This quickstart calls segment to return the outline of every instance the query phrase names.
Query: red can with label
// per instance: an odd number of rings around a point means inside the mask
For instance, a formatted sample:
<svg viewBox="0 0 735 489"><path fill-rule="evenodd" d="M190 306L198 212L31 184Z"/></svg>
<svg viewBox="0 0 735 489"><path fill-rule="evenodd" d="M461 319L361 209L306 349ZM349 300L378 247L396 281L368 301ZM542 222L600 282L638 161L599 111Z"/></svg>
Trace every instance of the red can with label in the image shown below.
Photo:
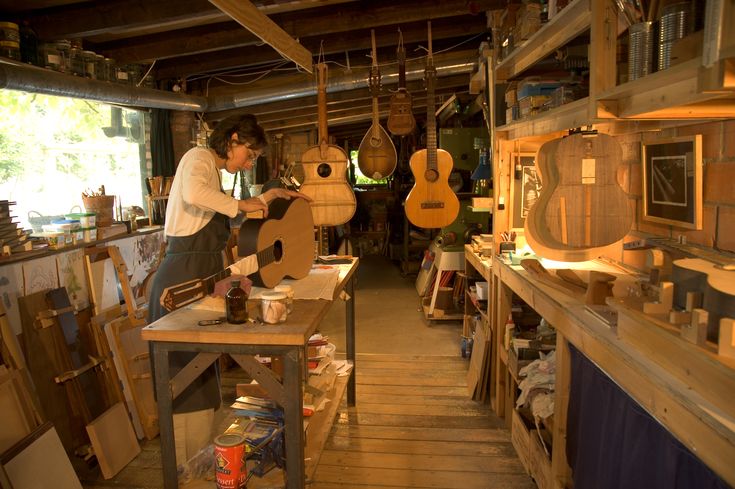
<svg viewBox="0 0 735 489"><path fill-rule="evenodd" d="M226 433L218 436L214 439L214 455L215 461L216 483L217 489L244 489L246 486L247 475L246 460L247 453L244 435L233 433Z"/></svg>

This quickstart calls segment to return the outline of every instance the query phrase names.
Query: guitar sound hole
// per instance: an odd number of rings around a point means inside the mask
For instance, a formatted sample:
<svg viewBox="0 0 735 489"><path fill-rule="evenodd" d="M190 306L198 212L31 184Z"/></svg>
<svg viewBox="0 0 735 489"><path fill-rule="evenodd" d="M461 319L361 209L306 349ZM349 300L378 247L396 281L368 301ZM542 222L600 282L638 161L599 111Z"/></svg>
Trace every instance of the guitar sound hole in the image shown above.
<svg viewBox="0 0 735 489"><path fill-rule="evenodd" d="M317 173L320 177L325 178L329 177L331 175L332 171L331 167L330 165L326 163L321 163L317 168Z"/></svg>
<svg viewBox="0 0 735 489"><path fill-rule="evenodd" d="M433 169L426 169L424 175L426 180L430 182L434 182L437 181L439 175L437 170Z"/></svg>
<svg viewBox="0 0 735 489"><path fill-rule="evenodd" d="M283 254L283 244L281 240L276 240L273 244L273 253L274 261L276 262L280 262L282 258Z"/></svg>

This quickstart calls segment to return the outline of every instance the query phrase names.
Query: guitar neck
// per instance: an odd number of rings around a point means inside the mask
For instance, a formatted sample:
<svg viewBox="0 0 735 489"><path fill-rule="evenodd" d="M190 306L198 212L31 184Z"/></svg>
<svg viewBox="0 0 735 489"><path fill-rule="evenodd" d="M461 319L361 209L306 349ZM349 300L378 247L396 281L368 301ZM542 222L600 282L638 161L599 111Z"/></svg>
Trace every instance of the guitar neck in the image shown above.
<svg viewBox="0 0 735 489"><path fill-rule="evenodd" d="M319 144L328 144L328 132L327 109L326 91L327 69L327 65L324 63L318 63L317 66L318 90L317 96L318 108L318 134Z"/></svg>
<svg viewBox="0 0 735 489"><path fill-rule="evenodd" d="M428 25L428 54L425 72L427 87L427 158L427 170L436 172L438 167L437 162L436 120L435 116L434 97L435 93L434 88L434 83L436 72L433 62L433 51L432 42L431 23L429 20Z"/></svg>
<svg viewBox="0 0 735 489"><path fill-rule="evenodd" d="M429 64L426 69L427 95L427 114L426 133L427 161L427 168L433 170L437 170L437 152L436 125L434 101L435 92L434 89L434 81L435 71L433 65Z"/></svg>
<svg viewBox="0 0 735 489"><path fill-rule="evenodd" d="M372 134L373 138L380 138L379 123L379 106L378 97L374 96L372 98Z"/></svg>
<svg viewBox="0 0 735 489"><path fill-rule="evenodd" d="M399 79L399 88L406 88L405 62L405 48L399 48L397 56L398 57Z"/></svg>

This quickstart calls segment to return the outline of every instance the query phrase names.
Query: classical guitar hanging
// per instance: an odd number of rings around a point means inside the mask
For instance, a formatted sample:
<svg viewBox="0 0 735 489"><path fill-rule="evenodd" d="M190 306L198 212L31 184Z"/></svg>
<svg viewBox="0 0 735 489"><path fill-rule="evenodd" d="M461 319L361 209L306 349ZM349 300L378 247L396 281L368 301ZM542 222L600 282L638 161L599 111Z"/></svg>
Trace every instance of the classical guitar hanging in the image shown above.
<svg viewBox="0 0 735 489"><path fill-rule="evenodd" d="M239 229L238 254L245 257L218 273L203 279L194 279L165 289L161 297L161 305L169 311L174 310L202 298L206 295L213 292L215 283L233 274L250 275L255 285L272 288L286 277L300 279L309 274L313 260L313 221L309 203L302 198L288 200L275 198L269 205L269 217L265 219L246 219Z"/></svg>
<svg viewBox="0 0 735 489"><path fill-rule="evenodd" d="M428 26L429 36L429 52L425 72L427 88L427 114L426 133L427 148L417 151L411 156L409 164L415 180L415 184L405 200L405 210L407 218L413 225L423 228L439 228L451 224L457 217L459 210L459 200L448 184L448 179L453 167L453 161L451 155L445 150L437 149L435 112L434 103L434 86L436 71L433 64L431 34L431 22Z"/></svg>
<svg viewBox="0 0 735 489"><path fill-rule="evenodd" d="M378 65L374 30L371 30L372 46L372 67L370 73L369 82L372 98L372 124L360 144L358 152L358 165L362 174L375 180L386 178L392 174L396 168L397 158L396 150L391 138L379 122L379 106L378 99L380 91L380 73Z"/></svg>
<svg viewBox="0 0 735 489"><path fill-rule="evenodd" d="M394 135L401 136L410 134L415 130L416 122L412 110L412 99L411 95L406 88L405 65L405 51L402 34L399 29L399 42L397 52L399 80L399 84L398 88L392 95L390 101L390 108L387 123L388 130Z"/></svg>
<svg viewBox="0 0 735 489"><path fill-rule="evenodd" d="M315 225L337 225L346 223L350 220L356 209L356 202L354 193L347 181L347 175L348 157L342 148L329 144L328 130L326 93L327 65L319 62L316 66L318 82L317 100L318 104L318 144L307 149L302 155L301 162L304 172L304 180L299 191L312 198L311 207Z"/></svg>

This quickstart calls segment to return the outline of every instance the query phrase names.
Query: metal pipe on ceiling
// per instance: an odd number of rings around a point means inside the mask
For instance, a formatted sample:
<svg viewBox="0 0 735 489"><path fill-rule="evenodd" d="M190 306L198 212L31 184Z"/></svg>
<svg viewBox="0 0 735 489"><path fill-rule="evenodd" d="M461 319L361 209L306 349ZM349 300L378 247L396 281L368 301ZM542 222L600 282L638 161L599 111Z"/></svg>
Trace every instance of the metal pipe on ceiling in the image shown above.
<svg viewBox="0 0 735 489"><path fill-rule="evenodd" d="M2 59L0 63L0 89L11 89L58 96L65 96L135 107L169 109L183 111L206 111L208 104L207 98L146 88L140 88L129 85L123 85L79 77L8 60Z"/></svg>
<svg viewBox="0 0 735 489"><path fill-rule="evenodd" d="M317 95L317 89L315 79L311 76L303 75L299 77L293 77L293 82L276 87L267 85L257 88L252 88L237 94L210 97L210 104L207 112L214 112L252 106L270 102L287 100ZM453 53L442 54L434 56L434 63L437 77L441 77L474 72L477 66L477 50L469 50ZM351 90L368 87L369 69L354 69L347 73L329 77L327 87L327 93ZM406 80L411 81L424 78L425 69L424 60L406 63ZM381 86L398 84L398 68L396 64L386 68L381 68Z"/></svg>

